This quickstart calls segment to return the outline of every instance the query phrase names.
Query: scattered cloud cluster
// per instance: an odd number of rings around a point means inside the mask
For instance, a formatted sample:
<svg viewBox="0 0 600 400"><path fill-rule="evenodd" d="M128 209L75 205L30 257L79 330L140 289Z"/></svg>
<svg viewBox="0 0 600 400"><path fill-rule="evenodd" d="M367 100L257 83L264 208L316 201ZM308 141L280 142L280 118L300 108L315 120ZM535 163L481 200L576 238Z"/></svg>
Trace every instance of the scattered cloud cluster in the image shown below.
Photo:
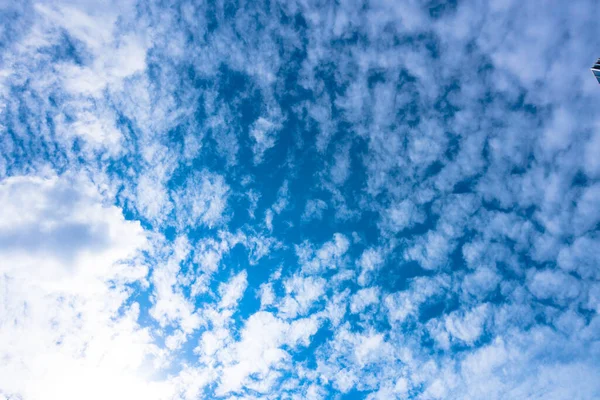
<svg viewBox="0 0 600 400"><path fill-rule="evenodd" d="M141 398L161 400L230 399L502 399L507 398L590 399L600 397L600 255L600 112L597 107L600 89L588 68L599 55L593 0L539 6L514 0L402 2L372 1L179 2L168 5L152 0L105 2L38 0L0 6L0 400Z"/></svg>

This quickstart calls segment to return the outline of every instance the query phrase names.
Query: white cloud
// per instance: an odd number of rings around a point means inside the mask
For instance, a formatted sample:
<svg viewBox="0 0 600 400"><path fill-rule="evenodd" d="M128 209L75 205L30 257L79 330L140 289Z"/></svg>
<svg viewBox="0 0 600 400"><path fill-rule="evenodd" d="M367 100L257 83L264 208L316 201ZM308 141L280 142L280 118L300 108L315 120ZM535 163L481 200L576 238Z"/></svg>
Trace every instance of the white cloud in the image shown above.
<svg viewBox="0 0 600 400"><path fill-rule="evenodd" d="M46 280L49 287L73 284L78 279L109 279L128 278L126 266L114 267L118 260L131 256L135 250L143 247L146 242L145 233L138 223L125 221L119 208L103 206L101 197L94 186L84 176L60 178L12 177L0 182L0 199L3 203L0 226L0 248L4 254L3 268L7 273L28 272L37 275L41 284ZM131 273L144 274L144 270L132 268ZM38 266L40 259L46 258L46 262ZM78 290L75 284L70 290Z"/></svg>
<svg viewBox="0 0 600 400"><path fill-rule="evenodd" d="M289 181L285 180L281 186L278 191L276 202L273 204L272 208L275 213L279 214L288 206L289 200Z"/></svg>
<svg viewBox="0 0 600 400"><path fill-rule="evenodd" d="M334 156L334 161L331 167L329 172L331 181L338 186L343 184L348 178L350 174L350 147L347 145L338 149Z"/></svg>
<svg viewBox="0 0 600 400"><path fill-rule="evenodd" d="M152 270L151 281L153 284L153 305L149 311L153 318L157 320L162 327L172 325L189 334L198 328L202 323L202 319L196 312L193 301L185 296L183 292L179 281L182 264L187 262L191 248L189 242L185 236L179 236L173 243L171 248L167 248L168 253L165 259L158 258L157 263Z"/></svg>
<svg viewBox="0 0 600 400"><path fill-rule="evenodd" d="M410 285L410 290L391 293L384 298L384 303L388 311L388 320L392 323L403 323L409 317L418 315L420 306L426 301L441 295L445 291L449 285L448 276L439 275L433 278L423 277L419 277L413 280Z"/></svg>
<svg viewBox="0 0 600 400"><path fill-rule="evenodd" d="M311 274L320 273L329 269L338 269L343 262L342 258L349 248L350 242L345 236L339 233L335 233L332 240L325 243L322 247L315 251L312 247L307 244L300 246L296 246L296 251L304 272Z"/></svg>
<svg viewBox="0 0 600 400"><path fill-rule="evenodd" d="M216 143L216 150L225 160L228 166L237 164L237 157L239 150L238 135L239 131L231 110L227 104L216 101L217 94L212 91L206 94L204 107L209 117L205 124L205 129L209 130Z"/></svg>
<svg viewBox="0 0 600 400"><path fill-rule="evenodd" d="M299 315L304 315L309 311L313 304L321 298L325 292L326 281L322 278L308 277L304 277L299 275L295 275L284 281L283 284L285 289L286 295L281 301L279 308L280 315L285 318L295 318Z"/></svg>
<svg viewBox="0 0 600 400"><path fill-rule="evenodd" d="M250 129L249 134L253 141L254 163L257 164L262 163L265 152L269 149L275 146L277 133L281 129L283 120L280 114L272 112L267 118L263 117L259 117L254 123Z"/></svg>
<svg viewBox="0 0 600 400"><path fill-rule="evenodd" d="M286 179L281 186L278 191L276 200L270 208L265 211L265 225L269 231L273 231L273 220L275 215L279 215L284 210L287 208L289 201L289 183Z"/></svg>
<svg viewBox="0 0 600 400"><path fill-rule="evenodd" d="M548 357L543 363L535 361L537 357L548 353L548 346L556 345L559 338L547 329L534 329L533 331L497 339L467 356L462 363L461 369L462 381L455 380L455 393L460 393L463 398L476 399L483 395L498 398L515 395L521 398L530 398L540 393L544 393L551 398L560 398L572 396L583 398L593 397L600 390L594 380L587 380L598 372L591 362L583 363L574 362L569 358L561 360L557 355ZM576 383L576 387L570 387L567 382Z"/></svg>
<svg viewBox="0 0 600 400"><path fill-rule="evenodd" d="M541 299L552 299L561 303L576 298L580 292L579 283L575 278L558 270L551 270L547 269L531 273L528 284L528 287L535 296Z"/></svg>
<svg viewBox="0 0 600 400"><path fill-rule="evenodd" d="M337 329L334 337L328 344L324 359L320 360L318 367L321 380L332 383L339 391L346 393L355 387L360 390L372 390L380 385L380 381L374 371L379 371L383 374L386 370L381 370L377 368L394 359L394 350L392 345L386 341L383 334L372 331L361 333L352 331L347 323Z"/></svg>
<svg viewBox="0 0 600 400"><path fill-rule="evenodd" d="M259 378L265 378L270 372L278 375L273 369L277 367L281 368L285 362L289 361L290 355L280 347L285 344L294 347L302 343L306 345L309 339L316 331L318 326L314 320L308 319L298 320L288 324L269 313L261 311L250 316L241 332L241 340L232 346L231 360L224 368L216 394L223 395L232 392L238 392L247 384L250 376L255 376Z"/></svg>
<svg viewBox="0 0 600 400"><path fill-rule="evenodd" d="M193 278L193 283L191 287L191 295L195 296L202 293L206 293L209 289L209 283L215 273L221 269L223 257L239 244L243 245L246 249L248 253L248 260L250 265L254 265L261 259L269 254L271 250L281 245L271 237L267 237L259 235L245 234L241 231L234 233L222 230L216 233L216 237L208 237L197 241L193 259L194 263L198 266Z"/></svg>
<svg viewBox="0 0 600 400"><path fill-rule="evenodd" d="M405 229L413 227L416 224L423 223L425 220L425 214L419 209L416 206L411 200L404 200L401 202L392 204L389 209L384 212L383 215L382 227L389 230L394 233L399 232Z"/></svg>
<svg viewBox="0 0 600 400"><path fill-rule="evenodd" d="M247 273L244 269L243 271L232 277L230 281L225 284L223 284L219 287L219 291L221 295L221 300L219 306L222 308L230 308L237 305L247 287Z"/></svg>
<svg viewBox="0 0 600 400"><path fill-rule="evenodd" d="M321 220L323 216L323 212L328 208L327 203L320 199L309 199L306 203L304 211L302 215L302 220L309 221L314 219Z"/></svg>
<svg viewBox="0 0 600 400"><path fill-rule="evenodd" d="M62 70L65 88L73 93L87 95L99 96L101 91L108 85L118 85L120 80L145 69L146 47L143 38L134 35L115 37L115 27L119 14L112 14L103 10L85 10L66 4L56 7L49 7L43 4L37 4L36 9L43 17L65 30L76 39L82 42L95 55L91 65L81 66L67 64L62 66ZM119 10L123 12L127 5Z"/></svg>
<svg viewBox="0 0 600 400"><path fill-rule="evenodd" d="M5 361L0 368L0 386L5 393L29 399L57 398L72 399L129 398L140 394L151 399L167 398L171 389L166 382L152 382L153 369L151 360L160 355L148 331L137 324L139 304L124 304L129 295L123 284L144 278L148 270L131 258L147 246L146 234L137 222L126 221L118 207L105 205L96 188L84 176L39 178L22 176L5 179L0 184L1 221L0 228L1 277L3 290L0 303L1 346L0 352Z"/></svg>
<svg viewBox="0 0 600 400"><path fill-rule="evenodd" d="M358 291L351 297L350 304L350 309L352 313L363 313L367 307L378 304L379 300L379 289L376 287L370 287Z"/></svg>
<svg viewBox="0 0 600 400"><path fill-rule="evenodd" d="M562 248L559 253L557 258L557 262L560 267L566 271L577 271L583 278L587 279L591 278L598 279L599 273L597 266L600 265L600 254L595 250L600 246L600 242L597 236L593 235L586 235L578 238L569 246Z"/></svg>
<svg viewBox="0 0 600 400"><path fill-rule="evenodd" d="M224 231L220 231L217 238L208 238L198 241L196 250L195 251L194 261L198 264L201 271L208 274L216 272L219 268L221 260L225 254L238 244L244 241L245 237L240 234L233 234Z"/></svg>
<svg viewBox="0 0 600 400"><path fill-rule="evenodd" d="M36 129L34 142L50 134L57 144L66 144L66 150L77 138L84 152L117 154L123 150L124 136L116 123L118 118L112 105L104 101L106 94L120 92L128 79L137 79L146 69L147 37L143 25L138 25L136 30L126 28L136 12L131 2L120 2L101 7L88 2L61 1L52 3L38 2L27 7L27 22L19 28L19 40L10 45L9 56L3 66L6 89L25 80L31 80L33 90L41 101L36 105L29 103L31 114L47 120L40 121L42 129ZM67 51L60 56L55 53L65 52L65 44L70 44L72 52ZM6 99L1 102L11 107L10 100ZM57 109L52 105L57 99L60 104Z"/></svg>
<svg viewBox="0 0 600 400"><path fill-rule="evenodd" d="M265 225L268 230L272 232L273 228L273 212L270 208L265 214Z"/></svg>
<svg viewBox="0 0 600 400"><path fill-rule="evenodd" d="M203 224L211 228L224 222L226 217L225 212L230 189L221 175L205 171L190 176L182 190L177 191L174 199L179 227L183 229L190 227L194 228L201 224Z"/></svg>
<svg viewBox="0 0 600 400"><path fill-rule="evenodd" d="M170 201L168 192L165 186L162 178L144 174L140 178L136 187L136 196L135 198L136 204L141 214L150 219L161 222L165 220L170 213L173 207Z"/></svg>
<svg viewBox="0 0 600 400"><path fill-rule="evenodd" d="M384 261L382 251L378 249L366 249L362 254L360 258L357 262L357 266L359 266L361 270L360 274L358 278L358 285L364 286L368 284L372 277L382 266Z"/></svg>
<svg viewBox="0 0 600 400"><path fill-rule="evenodd" d="M275 302L275 294L273 290L272 284L269 282L270 283L265 283L261 284L260 289L260 297L261 309L263 309L271 305Z"/></svg>
<svg viewBox="0 0 600 400"><path fill-rule="evenodd" d="M583 233L589 230L594 230L600 221L600 208L598 205L597 201L600 196L600 183L584 188L580 199L578 200L573 219L574 229L577 234Z"/></svg>
<svg viewBox="0 0 600 400"><path fill-rule="evenodd" d="M427 323L433 328L432 332L438 343L442 348L449 349L452 343L457 341L462 344L471 345L480 338L484 331L486 319L489 313L489 304L481 304L473 309L466 311L455 311L444 317L440 324L432 323Z"/></svg>
<svg viewBox="0 0 600 400"><path fill-rule="evenodd" d="M75 168L87 171L91 178L8 178L1 185L0 235L1 307L9 317L0 330L0 349L11 354L0 376L0 386L25 398L119 398L118 389L128 398L214 397L214 389L231 398L329 398L356 388L368 398L420 397L425 398L597 398L598 284L598 161L600 112L593 105L599 88L589 72L595 3L589 0L543 8L513 0L431 5L374 1L365 6L343 1L327 4L282 2L266 7L256 3L238 11L191 2L167 9L156 3L70 1L15 5L2 14L0 78L0 176ZM245 319L245 286L281 263L280 273L260 285L260 311ZM296 347L305 345L324 321L332 334L301 362L293 360ZM262 175L252 176L279 145L287 151L285 162ZM154 364L169 363L170 383L149 383ZM127 281L146 290L152 306L139 310ZM197 358L174 359L187 341L198 341ZM153 231L150 242L139 224L125 220L115 202ZM262 205L275 180L284 181L272 206ZM238 199L248 199L250 222L235 208ZM41 380L38 388L23 381L25 372ZM434 352L422 345L428 334L438 347ZM138 319L159 326L151 331L139 326ZM90 395L83 390L99 382L106 383ZM232 264L247 268L247 272L232 275ZM319 224L327 209L335 218ZM155 347L153 335L164 341L164 348ZM380 298L385 312L374 312Z"/></svg>
<svg viewBox="0 0 600 400"><path fill-rule="evenodd" d="M465 276L461 286L464 294L478 298L483 298L493 291L498 285L501 279L500 275L492 268L481 266L474 272Z"/></svg>
<svg viewBox="0 0 600 400"><path fill-rule="evenodd" d="M448 254L451 249L451 245L446 237L436 232L429 232L423 237L419 239L416 245L407 250L405 257L405 259L418 261L422 267L429 270L438 269L445 267L448 261Z"/></svg>

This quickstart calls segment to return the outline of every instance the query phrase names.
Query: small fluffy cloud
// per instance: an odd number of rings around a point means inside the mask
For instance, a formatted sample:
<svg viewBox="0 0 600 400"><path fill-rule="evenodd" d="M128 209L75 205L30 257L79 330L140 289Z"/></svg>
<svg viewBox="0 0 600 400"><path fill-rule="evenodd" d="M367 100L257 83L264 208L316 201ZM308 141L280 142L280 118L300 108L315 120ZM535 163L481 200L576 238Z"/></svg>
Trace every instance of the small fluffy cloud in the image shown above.
<svg viewBox="0 0 600 400"><path fill-rule="evenodd" d="M304 211L302 216L302 220L309 221L314 219L321 220L323 216L323 213L328 207L326 202L320 199L311 199L306 202Z"/></svg>
<svg viewBox="0 0 600 400"><path fill-rule="evenodd" d="M379 293L378 288L374 287L359 290L352 296L350 304L350 311L355 314L364 312L367 307L374 305L379 303Z"/></svg>
<svg viewBox="0 0 600 400"><path fill-rule="evenodd" d="M273 373L276 380L281 376L277 369L282 368L290 359L290 355L280 347L286 345L293 348L301 344L306 345L310 337L316 332L318 325L314 319L301 319L289 324L277 318L270 313L261 311L249 317L241 333L240 341L232 345L231 352L231 357L224 369L217 392L220 395L240 391L244 385L249 385L253 376L262 380Z"/></svg>
<svg viewBox="0 0 600 400"><path fill-rule="evenodd" d="M533 295L542 300L549 299L553 299L561 303L576 298L580 292L580 284L575 278L561 271L553 270L542 270L540 271L532 272L528 285Z"/></svg>
<svg viewBox="0 0 600 400"><path fill-rule="evenodd" d="M348 239L343 235L339 233L335 233L332 240L325 243L322 247L315 251L309 244L305 244L296 247L296 252L297 254L303 269L307 273L319 273L329 269L337 269L343 262L343 255L348 251L350 243Z"/></svg>
<svg viewBox="0 0 600 400"><path fill-rule="evenodd" d="M286 295L281 301L279 308L281 316L288 318L295 318L299 315L305 315L310 309L312 305L322 297L325 291L326 282L323 278L303 277L299 275L295 275L284 282Z"/></svg>
<svg viewBox="0 0 600 400"><path fill-rule="evenodd" d="M221 300L219 304L220 308L229 308L233 306L237 305L247 287L247 273L245 270L232 277L228 283L222 284L219 290L221 296Z"/></svg>
<svg viewBox="0 0 600 400"><path fill-rule="evenodd" d="M181 229L192 228L202 224L211 228L223 222L225 212L230 189L221 175L205 171L200 173L191 175L187 180L183 189L177 192L174 199L176 209L178 224Z"/></svg>
<svg viewBox="0 0 600 400"><path fill-rule="evenodd" d="M366 249L362 254L359 260L358 259L357 266L361 268L360 274L358 277L358 281L359 285L364 286L368 284L372 277L376 272L382 266L384 262L382 252L378 249Z"/></svg>
<svg viewBox="0 0 600 400"><path fill-rule="evenodd" d="M268 117L259 117L254 123L250 129L249 135L253 141L254 163L257 164L262 162L266 151L275 146L278 132L282 127L283 117L278 113L272 111Z"/></svg>

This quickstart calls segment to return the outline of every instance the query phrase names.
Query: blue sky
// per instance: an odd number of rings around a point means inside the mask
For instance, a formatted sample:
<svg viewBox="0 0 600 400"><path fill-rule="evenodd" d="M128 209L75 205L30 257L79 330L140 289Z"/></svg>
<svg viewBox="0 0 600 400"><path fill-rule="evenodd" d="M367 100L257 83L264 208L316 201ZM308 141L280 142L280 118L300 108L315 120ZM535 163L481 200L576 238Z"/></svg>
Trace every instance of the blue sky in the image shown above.
<svg viewBox="0 0 600 400"><path fill-rule="evenodd" d="M0 400L77 399L508 399L592 399L600 397L600 161L600 89L589 68L600 54L595 2L449 1L132 1L39 1L0 4L0 361Z"/></svg>

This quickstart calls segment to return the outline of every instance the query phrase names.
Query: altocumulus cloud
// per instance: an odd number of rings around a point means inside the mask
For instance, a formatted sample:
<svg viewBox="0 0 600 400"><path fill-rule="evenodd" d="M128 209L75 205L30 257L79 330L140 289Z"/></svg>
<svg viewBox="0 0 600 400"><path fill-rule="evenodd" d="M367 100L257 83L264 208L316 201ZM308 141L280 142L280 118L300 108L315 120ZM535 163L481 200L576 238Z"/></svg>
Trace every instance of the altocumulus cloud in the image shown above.
<svg viewBox="0 0 600 400"><path fill-rule="evenodd" d="M588 69L600 52L595 2L445 1L178 1L38 1L0 4L0 400L117 399L195 400L200 399L592 399L600 397L600 180L600 110L600 89Z"/></svg>

